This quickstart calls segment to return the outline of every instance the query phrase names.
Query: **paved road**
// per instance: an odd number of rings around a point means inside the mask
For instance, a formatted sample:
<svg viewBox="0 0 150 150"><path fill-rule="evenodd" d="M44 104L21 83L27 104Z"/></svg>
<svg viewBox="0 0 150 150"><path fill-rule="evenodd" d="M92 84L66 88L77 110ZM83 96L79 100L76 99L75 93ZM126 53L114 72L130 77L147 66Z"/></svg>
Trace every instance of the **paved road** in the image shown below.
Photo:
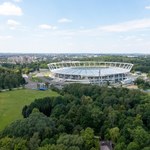
<svg viewBox="0 0 150 150"><path fill-rule="evenodd" d="M38 78L42 80L43 83L49 82L48 83L52 84L59 89L63 89L62 88L64 84L64 81L60 80L51 80L49 77L49 79L43 76L38 76ZM29 79L33 78L29 75L28 76L26 75L22 76L24 77L27 83L25 86L25 88L32 89L36 89L37 87L37 83L39 82L34 82L31 80Z"/></svg>
<svg viewBox="0 0 150 150"><path fill-rule="evenodd" d="M24 80L28 83L25 85L25 88L32 89L36 89L37 87L37 83L30 80L31 77L29 76L24 78L26 79Z"/></svg>
<svg viewBox="0 0 150 150"><path fill-rule="evenodd" d="M34 82L31 80L31 76L30 75L25 77L24 77L27 83L25 86L25 88L32 89L36 89L37 87L37 83L39 82ZM44 77L37 77L43 81L43 83L48 82L49 83L53 83L52 80Z"/></svg>

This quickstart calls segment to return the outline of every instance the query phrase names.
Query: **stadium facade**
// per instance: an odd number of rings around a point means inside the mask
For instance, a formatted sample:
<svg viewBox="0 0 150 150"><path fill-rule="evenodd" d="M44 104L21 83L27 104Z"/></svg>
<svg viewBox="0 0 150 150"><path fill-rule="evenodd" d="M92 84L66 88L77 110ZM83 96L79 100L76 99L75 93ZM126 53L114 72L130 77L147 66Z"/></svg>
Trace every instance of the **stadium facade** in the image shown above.
<svg viewBox="0 0 150 150"><path fill-rule="evenodd" d="M52 75L51 77L68 82L73 82L89 84L98 84L100 85L108 83L106 84L112 84L123 81L128 79L128 76L133 66L134 65L130 63L114 62L105 62L87 61L62 61L64 62L59 62L47 64L50 70Z"/></svg>

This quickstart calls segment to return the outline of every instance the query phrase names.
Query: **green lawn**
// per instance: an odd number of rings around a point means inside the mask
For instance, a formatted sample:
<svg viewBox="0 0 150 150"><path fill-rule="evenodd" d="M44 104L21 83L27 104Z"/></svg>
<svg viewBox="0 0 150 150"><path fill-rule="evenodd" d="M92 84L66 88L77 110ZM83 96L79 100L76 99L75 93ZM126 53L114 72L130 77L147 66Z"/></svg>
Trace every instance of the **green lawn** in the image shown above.
<svg viewBox="0 0 150 150"><path fill-rule="evenodd" d="M39 98L50 96L55 96L59 95L57 93L50 90L46 91L38 91L34 90L22 89L23 90L18 90L3 92L0 93L0 130L4 129L5 125L6 126L15 120L22 118L22 116L21 114L23 106L26 105L30 104L34 99Z"/></svg>
<svg viewBox="0 0 150 150"><path fill-rule="evenodd" d="M29 79L32 80L30 81L42 83L43 82L42 79L41 79L37 77L33 77Z"/></svg>

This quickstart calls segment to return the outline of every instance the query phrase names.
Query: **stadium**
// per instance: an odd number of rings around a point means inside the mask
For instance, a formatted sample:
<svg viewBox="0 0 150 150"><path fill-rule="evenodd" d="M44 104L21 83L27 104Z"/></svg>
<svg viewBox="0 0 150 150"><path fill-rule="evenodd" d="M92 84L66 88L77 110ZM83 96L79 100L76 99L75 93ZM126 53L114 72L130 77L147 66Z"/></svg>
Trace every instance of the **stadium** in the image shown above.
<svg viewBox="0 0 150 150"><path fill-rule="evenodd" d="M62 61L64 62L60 62L52 63L48 64L49 69L51 73L51 76L52 78L62 80L66 82L74 82L88 84L97 84L101 85L106 84L112 84L127 80L128 78L128 76L133 66L134 65L130 63L114 62L105 62L87 61Z"/></svg>

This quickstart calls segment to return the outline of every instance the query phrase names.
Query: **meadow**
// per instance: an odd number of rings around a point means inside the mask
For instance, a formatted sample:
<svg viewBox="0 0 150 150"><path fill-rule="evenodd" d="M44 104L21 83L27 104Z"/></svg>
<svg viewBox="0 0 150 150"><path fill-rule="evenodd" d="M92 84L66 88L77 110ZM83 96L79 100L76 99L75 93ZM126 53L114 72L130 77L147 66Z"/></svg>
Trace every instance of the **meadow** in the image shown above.
<svg viewBox="0 0 150 150"><path fill-rule="evenodd" d="M25 89L22 89L18 90L2 92L0 94L0 130L4 129L4 128L12 122L18 119L22 118L22 114L21 114L23 106L26 105L30 104L33 101L38 98L41 98L51 96L55 96L59 95L55 92L50 90L45 91L41 91Z"/></svg>

